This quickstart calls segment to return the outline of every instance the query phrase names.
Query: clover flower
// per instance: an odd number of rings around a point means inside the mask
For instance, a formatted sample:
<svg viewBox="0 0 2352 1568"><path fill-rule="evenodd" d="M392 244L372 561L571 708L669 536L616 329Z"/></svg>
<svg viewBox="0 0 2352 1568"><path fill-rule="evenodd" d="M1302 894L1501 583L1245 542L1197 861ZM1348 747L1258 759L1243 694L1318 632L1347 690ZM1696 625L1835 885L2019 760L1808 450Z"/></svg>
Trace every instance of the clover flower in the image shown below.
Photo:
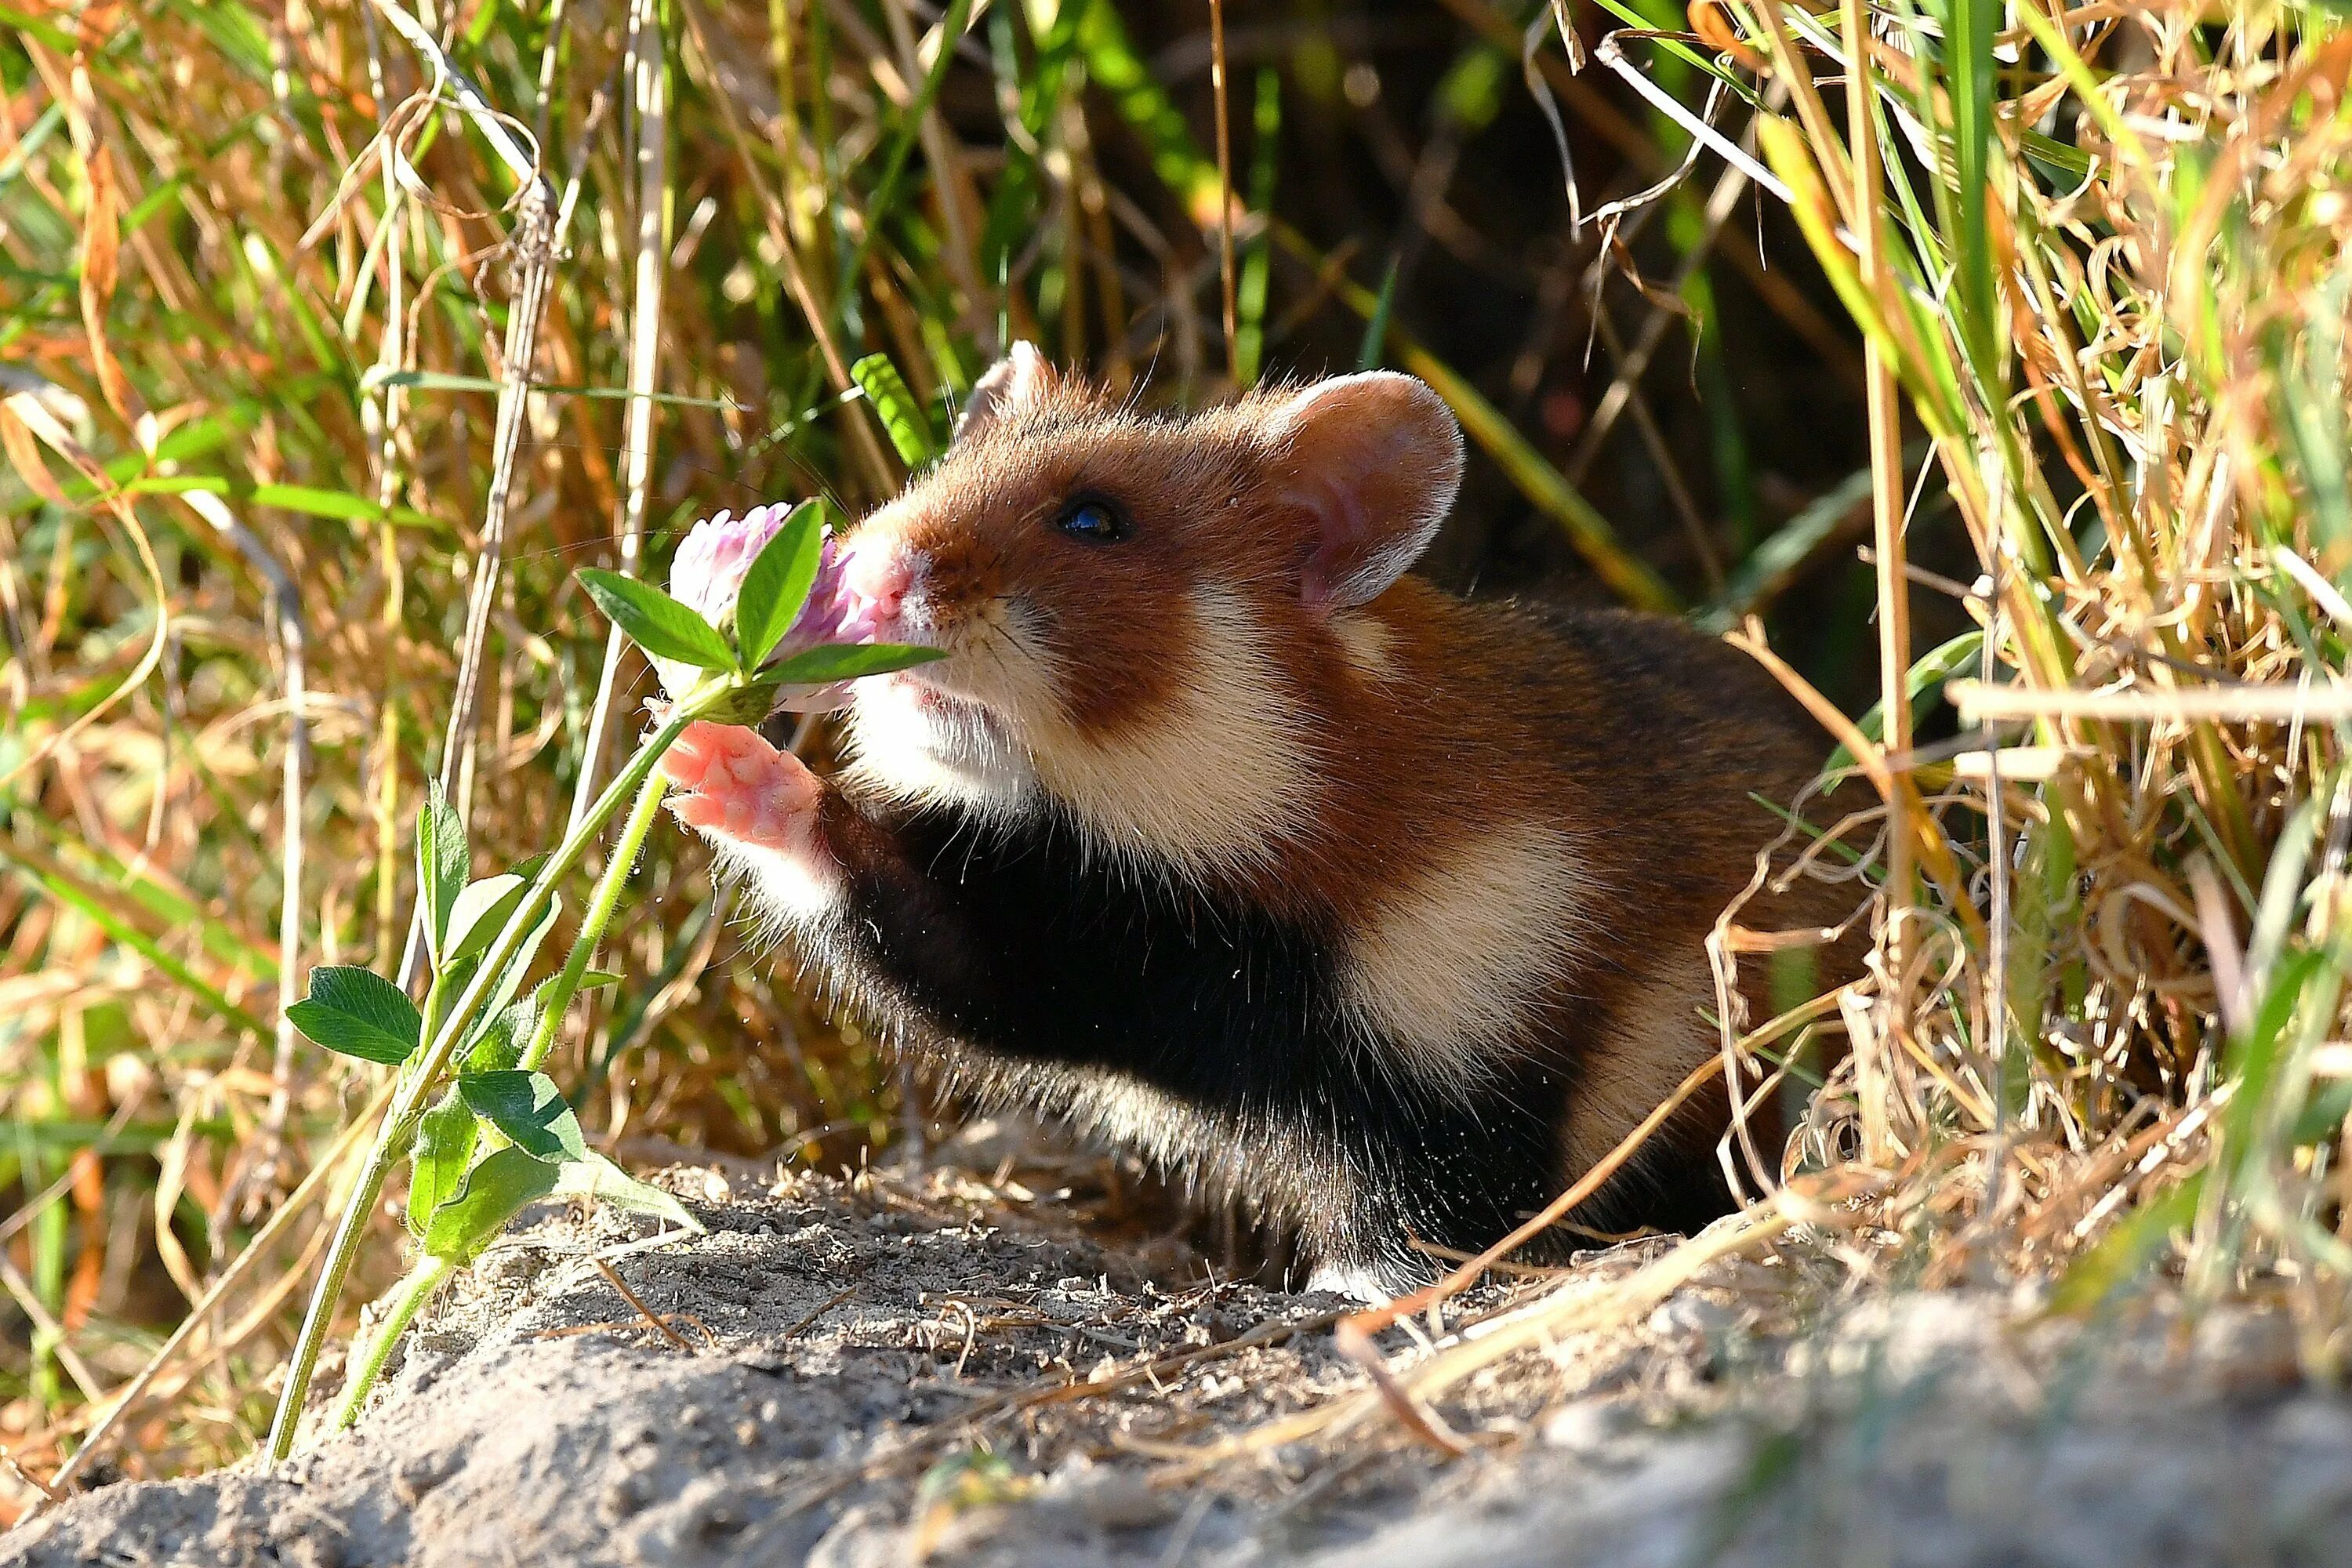
<svg viewBox="0 0 2352 1568"><path fill-rule="evenodd" d="M669 596L696 612L732 641L736 605L752 564L795 510L783 502L752 508L738 519L727 510L696 523L675 554L668 583ZM818 645L874 642L877 626L876 605L848 582L847 552L838 537L829 533L823 540L818 569L806 601L786 633L762 661L763 669ZM665 691L673 700L682 697L702 679L703 669L690 663L656 657L652 658ZM828 686L788 688L783 694L785 705L799 708L824 706L847 689L845 682Z"/></svg>

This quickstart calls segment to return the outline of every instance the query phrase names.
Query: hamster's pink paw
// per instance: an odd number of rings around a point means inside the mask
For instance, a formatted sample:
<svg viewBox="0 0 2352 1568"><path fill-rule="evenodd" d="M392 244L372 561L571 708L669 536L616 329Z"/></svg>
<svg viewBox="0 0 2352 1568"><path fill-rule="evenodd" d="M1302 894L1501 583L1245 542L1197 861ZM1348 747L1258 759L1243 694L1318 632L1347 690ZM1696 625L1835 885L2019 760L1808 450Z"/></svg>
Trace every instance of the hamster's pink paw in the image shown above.
<svg viewBox="0 0 2352 1568"><path fill-rule="evenodd" d="M711 835L780 852L794 852L808 845L823 786L797 758L776 748L752 729L698 721L687 729L660 761L660 769L677 789L667 804L679 820Z"/></svg>

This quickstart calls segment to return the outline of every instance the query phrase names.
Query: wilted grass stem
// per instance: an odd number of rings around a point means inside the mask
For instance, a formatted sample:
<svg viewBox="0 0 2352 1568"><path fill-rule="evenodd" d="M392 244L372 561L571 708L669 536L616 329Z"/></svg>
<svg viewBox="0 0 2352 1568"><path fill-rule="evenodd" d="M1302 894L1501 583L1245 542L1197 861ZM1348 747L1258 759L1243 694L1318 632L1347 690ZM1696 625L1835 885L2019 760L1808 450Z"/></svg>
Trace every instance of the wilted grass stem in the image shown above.
<svg viewBox="0 0 2352 1568"><path fill-rule="evenodd" d="M635 575L642 560L652 461L666 251L665 223L669 194L665 37L658 6L637 0L631 6L623 71L633 95L637 139L634 160L636 230L629 352L624 510L615 531L621 571ZM578 824L592 804L607 742L607 729L615 708L618 679L627 643L618 626L610 628L590 713L570 820Z"/></svg>

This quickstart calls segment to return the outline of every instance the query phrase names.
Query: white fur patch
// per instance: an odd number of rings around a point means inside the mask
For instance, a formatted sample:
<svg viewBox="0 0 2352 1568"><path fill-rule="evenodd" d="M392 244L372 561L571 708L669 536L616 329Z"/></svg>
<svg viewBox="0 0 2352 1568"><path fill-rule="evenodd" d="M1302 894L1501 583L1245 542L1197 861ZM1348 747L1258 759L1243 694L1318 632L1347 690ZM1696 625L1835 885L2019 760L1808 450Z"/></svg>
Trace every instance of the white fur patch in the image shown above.
<svg viewBox="0 0 2352 1568"><path fill-rule="evenodd" d="M917 677L903 675L860 682L855 691L850 724L856 758L851 776L866 788L916 805L950 805L992 816L1014 813L1034 799L1038 781L1025 751L1011 741L995 723L968 705L927 701L926 689L937 689Z"/></svg>
<svg viewBox="0 0 2352 1568"><path fill-rule="evenodd" d="M903 552L910 583L893 634L908 642L944 647L952 657L938 664L856 684L848 717L854 759L849 776L863 790L915 805L948 805L995 818L1016 814L1035 801L1038 782L1026 748L1015 739L1030 712L1053 710L1060 672L1020 616L1003 600L988 602L974 614L942 624L930 595L929 560L892 535L897 524L887 509L864 525L858 550Z"/></svg>
<svg viewBox="0 0 2352 1568"><path fill-rule="evenodd" d="M1134 729L1109 736L1079 734L1056 714L1031 724L1032 760L1044 788L1068 805L1101 849L1118 858L1161 865L1204 878L1244 870L1271 858L1280 842L1297 836L1311 807L1318 765L1314 740L1296 703L1286 698L1282 667L1269 634L1237 596L1219 589L1201 589L1190 607L1198 626L1185 637L1181 683L1160 710Z"/></svg>
<svg viewBox="0 0 2352 1568"><path fill-rule="evenodd" d="M1385 1305L1395 1300L1398 1294L1374 1268L1363 1266L1346 1266L1326 1261L1313 1269L1304 1286L1307 1292L1331 1292L1370 1306Z"/></svg>
<svg viewBox="0 0 2352 1568"><path fill-rule="evenodd" d="M1458 1087L1475 1083L1494 1063L1526 1047L1528 1010L1571 963L1590 919L1574 846L1559 829L1522 822L1474 836L1412 868L1351 941L1342 974L1342 1000L1371 1038L1393 1043L1403 1054L1403 1065L1426 1080Z"/></svg>
<svg viewBox="0 0 2352 1568"><path fill-rule="evenodd" d="M821 852L794 855L706 834L721 870L738 877L748 889L753 907L763 922L783 930L801 931L819 923L839 907L847 889L842 868Z"/></svg>
<svg viewBox="0 0 2352 1568"><path fill-rule="evenodd" d="M1048 794L1071 812L1095 851L1123 863L1208 878L1259 865L1298 831L1309 810L1317 769L1315 746L1296 702L1286 700L1284 672L1270 635L1238 596L1216 588L1193 594L1179 683L1156 710L1129 730L1108 735L1078 731L1054 695L1064 676L1012 610L993 609L991 617L943 629L952 658L912 673L859 684L852 710L856 783L867 790L915 805L941 804L997 818L1019 815ZM971 702L924 703L926 687ZM927 623L910 616L919 641Z"/></svg>
<svg viewBox="0 0 2352 1568"><path fill-rule="evenodd" d="M1070 1074L1060 1086L1054 1109L1083 1132L1100 1142L1129 1149L1165 1169L1182 1171L1197 1160L1200 1152L1219 1143L1207 1119L1185 1102L1140 1082L1108 1074Z"/></svg>
<svg viewBox="0 0 2352 1568"><path fill-rule="evenodd" d="M1020 1106L1031 1113L1062 1121L1083 1138L1132 1152L1186 1189L1214 1201L1243 1201L1259 1213L1322 1236L1330 1233L1352 1179L1296 1126L1239 1113L1215 1114L1114 1070L1028 1063L1013 1071L967 1051L959 1056L962 1081L978 1088L984 1101Z"/></svg>

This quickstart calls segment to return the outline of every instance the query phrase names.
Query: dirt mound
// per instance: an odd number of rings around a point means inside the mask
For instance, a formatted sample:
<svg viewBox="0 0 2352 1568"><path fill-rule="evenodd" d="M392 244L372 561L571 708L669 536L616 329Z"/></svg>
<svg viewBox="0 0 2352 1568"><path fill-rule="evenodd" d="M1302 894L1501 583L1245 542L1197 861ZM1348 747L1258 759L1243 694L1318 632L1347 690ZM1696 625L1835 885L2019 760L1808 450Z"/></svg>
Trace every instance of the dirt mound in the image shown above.
<svg viewBox="0 0 2352 1568"><path fill-rule="evenodd" d="M396 1375L361 1424L275 1471L114 1486L76 1500L0 1541L0 1564L293 1563L320 1568L458 1563L957 1565L1533 1564L2352 1563L2352 1405L2294 1384L2284 1321L2254 1312L2209 1320L2176 1355L2160 1320L2098 1342L2063 1329L2004 1331L2014 1304L1979 1292L1869 1299L1850 1305L1791 1262L1728 1264L1637 1323L1517 1355L1473 1379L1439 1414L1472 1447L1450 1459L1389 1423L1332 1441L1277 1443L1202 1470L1181 1455L1364 1387L1328 1331L1339 1301L1237 1286L1156 1284L1127 1259L1020 1218L969 1181L796 1178L740 1197L714 1172L668 1178L712 1227L704 1237L655 1242L624 1216L550 1214L494 1248L414 1334ZM1578 1266L1595 1281L1622 1277L1656 1247L1618 1248ZM656 1328L607 1280L600 1259L660 1321Z"/></svg>

